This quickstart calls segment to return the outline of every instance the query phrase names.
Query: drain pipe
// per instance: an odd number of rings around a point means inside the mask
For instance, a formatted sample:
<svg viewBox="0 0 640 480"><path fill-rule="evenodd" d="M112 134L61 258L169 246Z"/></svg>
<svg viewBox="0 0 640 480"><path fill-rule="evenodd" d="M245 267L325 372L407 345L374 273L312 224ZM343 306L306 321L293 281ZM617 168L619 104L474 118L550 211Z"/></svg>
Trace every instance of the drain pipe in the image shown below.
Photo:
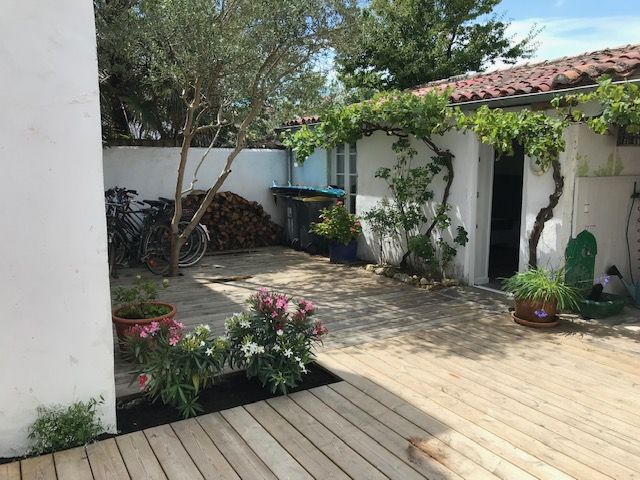
<svg viewBox="0 0 640 480"><path fill-rule="evenodd" d="M293 172L294 154L292 149L288 148L287 149L287 184L291 186L293 179Z"/></svg>

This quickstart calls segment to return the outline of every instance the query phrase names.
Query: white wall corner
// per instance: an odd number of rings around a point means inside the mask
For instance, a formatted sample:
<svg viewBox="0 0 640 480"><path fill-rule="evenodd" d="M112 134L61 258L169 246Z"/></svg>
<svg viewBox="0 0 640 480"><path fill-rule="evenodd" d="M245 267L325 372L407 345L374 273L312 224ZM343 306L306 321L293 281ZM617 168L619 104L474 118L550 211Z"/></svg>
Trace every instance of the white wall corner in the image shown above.
<svg viewBox="0 0 640 480"><path fill-rule="evenodd" d="M112 326L111 321L104 205L98 79L93 4L84 0L61 0L54 2L30 2L6 0L0 18L0 62L6 75L0 75L0 142L6 200L0 208L4 224L14 226L11 234L4 237L0 257L0 299L6 310L0 342L0 457L21 455L28 449L27 430L35 419L37 406L69 403L103 396L106 403L100 408L103 421L114 429L116 424Z"/></svg>

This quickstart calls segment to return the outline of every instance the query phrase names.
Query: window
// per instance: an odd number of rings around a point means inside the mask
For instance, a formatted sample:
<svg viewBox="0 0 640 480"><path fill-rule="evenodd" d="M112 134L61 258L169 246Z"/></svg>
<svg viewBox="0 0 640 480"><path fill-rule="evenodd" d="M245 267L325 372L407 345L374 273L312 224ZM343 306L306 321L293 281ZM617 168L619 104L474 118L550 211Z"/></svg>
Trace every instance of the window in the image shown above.
<svg viewBox="0 0 640 480"><path fill-rule="evenodd" d="M350 213L355 213L356 206L357 186L357 152L355 144L340 144L333 151L332 172L331 181L333 185L346 191L345 204Z"/></svg>

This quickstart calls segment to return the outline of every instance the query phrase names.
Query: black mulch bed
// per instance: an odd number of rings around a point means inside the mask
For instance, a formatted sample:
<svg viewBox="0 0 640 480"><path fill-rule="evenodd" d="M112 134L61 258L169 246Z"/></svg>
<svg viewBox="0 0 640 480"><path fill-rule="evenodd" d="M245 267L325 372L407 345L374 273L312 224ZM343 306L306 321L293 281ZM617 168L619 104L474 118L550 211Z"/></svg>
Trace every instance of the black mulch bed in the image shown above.
<svg viewBox="0 0 640 480"><path fill-rule="evenodd" d="M199 401L204 410L201 415L207 414L279 396L279 393L272 394L269 389L264 387L255 379L248 379L244 370L223 375L218 382L201 393ZM118 435L128 433L174 422L182 419L176 409L159 403L152 403L141 394L119 400L116 407ZM338 382L342 379L315 363L311 363L307 365L309 373L303 376L303 382L296 388L291 390L290 393L301 391ZM24 459L35 455L27 455L22 457L0 457L0 464ZM102 434L96 440L102 440L117 436L113 434Z"/></svg>
<svg viewBox="0 0 640 480"><path fill-rule="evenodd" d="M219 411L279 396L279 393L273 394L256 379L248 379L244 371L223 375L217 383L203 391L200 396L199 401L204 410L201 415ZM124 434L177 421L182 419L175 408L158 403L153 403L144 397L139 396L118 401L117 407L117 426L119 434ZM290 393L301 391L341 381L337 376L315 363L311 363L307 366L309 373L303 376L303 381L297 388L292 389Z"/></svg>

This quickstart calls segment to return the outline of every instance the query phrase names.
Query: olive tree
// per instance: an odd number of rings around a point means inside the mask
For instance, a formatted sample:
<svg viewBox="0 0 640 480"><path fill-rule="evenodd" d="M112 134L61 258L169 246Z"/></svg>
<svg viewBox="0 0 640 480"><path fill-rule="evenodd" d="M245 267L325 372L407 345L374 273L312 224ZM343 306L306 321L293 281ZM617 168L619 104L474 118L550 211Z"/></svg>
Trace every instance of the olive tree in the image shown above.
<svg viewBox="0 0 640 480"><path fill-rule="evenodd" d="M185 114L181 131L182 141L177 166L175 190L175 209L171 225L171 254L169 275L177 275L180 250L232 170L233 163L245 146L248 133L266 105L279 97L295 96L305 82L316 82L326 54L337 39L346 32L354 7L351 0L144 0L139 3L136 14L139 19L142 51L149 66L149 80L153 83L171 83L180 93ZM182 198L197 182L197 172L203 164L209 149L204 154L189 187L185 188L185 169L193 138L205 132L210 133L212 148L221 133L227 130L234 131L234 141L223 167L201 204L184 229L179 228L182 213Z"/></svg>

